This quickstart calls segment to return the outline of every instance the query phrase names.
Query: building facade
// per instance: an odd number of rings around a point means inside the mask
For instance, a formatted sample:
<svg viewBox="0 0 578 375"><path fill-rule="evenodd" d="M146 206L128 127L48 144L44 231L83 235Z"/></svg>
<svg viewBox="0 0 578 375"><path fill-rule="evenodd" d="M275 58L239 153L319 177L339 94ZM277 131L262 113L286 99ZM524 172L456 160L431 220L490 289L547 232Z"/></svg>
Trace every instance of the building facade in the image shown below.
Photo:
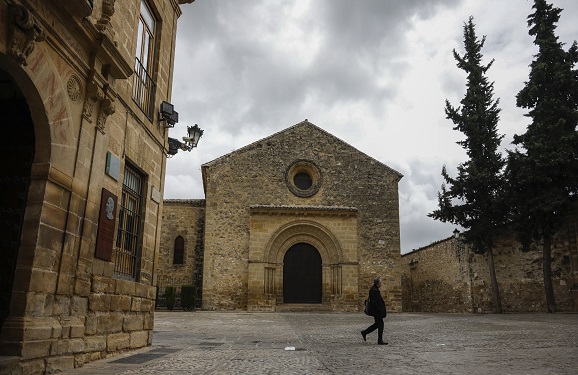
<svg viewBox="0 0 578 375"><path fill-rule="evenodd" d="M391 311L401 311L398 183L402 175L306 120L280 132L202 165L205 194L203 260L196 267L202 267L202 308L212 310L276 311L297 306L303 309L322 309L336 311L359 311L375 276L381 276L384 286L382 291ZM179 219L185 210L190 210L190 222L196 222L195 209L185 202L166 203L162 248L168 249L165 256L172 260L177 238L181 235L190 244L195 240L186 238L191 231L188 221ZM181 265L167 265L171 271Z"/></svg>
<svg viewBox="0 0 578 375"><path fill-rule="evenodd" d="M25 374L54 373L120 352L151 345L155 291L155 261L158 257L164 174L168 143L165 123L159 121L159 104L170 99L176 23L185 0L0 0L0 116L4 129L0 149L3 161L0 170L2 224L0 228L2 252L0 263L0 369Z"/></svg>

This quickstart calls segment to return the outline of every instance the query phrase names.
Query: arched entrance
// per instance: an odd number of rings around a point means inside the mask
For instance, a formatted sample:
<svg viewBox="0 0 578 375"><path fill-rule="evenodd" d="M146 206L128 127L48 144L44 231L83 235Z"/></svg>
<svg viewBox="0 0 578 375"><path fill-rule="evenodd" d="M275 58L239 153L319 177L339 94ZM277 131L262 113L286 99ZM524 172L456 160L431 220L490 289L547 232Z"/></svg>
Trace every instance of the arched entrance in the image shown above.
<svg viewBox="0 0 578 375"><path fill-rule="evenodd" d="M2 252L0 259L0 329L8 315L13 282L16 266L28 189L30 182L31 168L35 153L35 137L33 124L29 108L26 100L8 73L0 68L0 118L4 127L0 143L0 185L2 189L0 196L0 244Z"/></svg>
<svg viewBox="0 0 578 375"><path fill-rule="evenodd" d="M297 243L289 248L284 257L283 266L283 291L284 303L322 303L322 261L319 253L315 247L306 243Z"/></svg>

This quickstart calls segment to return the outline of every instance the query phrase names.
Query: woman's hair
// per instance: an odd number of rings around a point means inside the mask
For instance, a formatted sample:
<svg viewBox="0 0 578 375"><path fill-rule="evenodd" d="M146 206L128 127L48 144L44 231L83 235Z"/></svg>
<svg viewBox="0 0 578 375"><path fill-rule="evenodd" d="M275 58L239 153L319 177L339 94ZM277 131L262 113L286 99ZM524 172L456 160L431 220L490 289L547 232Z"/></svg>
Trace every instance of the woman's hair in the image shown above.
<svg viewBox="0 0 578 375"><path fill-rule="evenodd" d="M381 278L380 277L376 277L374 280L374 286L376 286L381 282Z"/></svg>

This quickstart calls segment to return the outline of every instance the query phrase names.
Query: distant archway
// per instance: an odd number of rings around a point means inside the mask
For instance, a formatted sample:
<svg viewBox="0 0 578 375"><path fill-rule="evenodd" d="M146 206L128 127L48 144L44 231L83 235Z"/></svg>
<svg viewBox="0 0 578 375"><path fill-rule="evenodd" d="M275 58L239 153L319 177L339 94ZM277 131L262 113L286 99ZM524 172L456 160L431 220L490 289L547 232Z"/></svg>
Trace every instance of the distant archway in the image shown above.
<svg viewBox="0 0 578 375"><path fill-rule="evenodd" d="M307 243L299 243L290 247L285 254L283 264L283 295L284 303L322 303L322 260L320 255L315 247Z"/></svg>

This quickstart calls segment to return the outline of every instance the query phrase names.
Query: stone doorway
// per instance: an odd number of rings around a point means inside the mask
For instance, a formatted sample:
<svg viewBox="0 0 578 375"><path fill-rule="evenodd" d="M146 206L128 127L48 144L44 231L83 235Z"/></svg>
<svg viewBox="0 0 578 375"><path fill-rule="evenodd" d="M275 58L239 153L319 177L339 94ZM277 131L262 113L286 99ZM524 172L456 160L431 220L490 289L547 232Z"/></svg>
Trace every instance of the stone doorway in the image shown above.
<svg viewBox="0 0 578 375"><path fill-rule="evenodd" d="M322 259L317 249L312 245L305 243L299 243L290 247L285 254L283 264L283 291L284 303L308 303L317 304L322 303Z"/></svg>
<svg viewBox="0 0 578 375"><path fill-rule="evenodd" d="M0 118L4 125L2 135L0 139L0 185L2 189L0 196L0 245L1 249L0 264L0 330L9 313L9 309L13 282L16 268L22 228L27 201L27 193L30 182L31 168L35 153L35 137L33 124L29 108L26 100L12 80L10 75L0 69Z"/></svg>

